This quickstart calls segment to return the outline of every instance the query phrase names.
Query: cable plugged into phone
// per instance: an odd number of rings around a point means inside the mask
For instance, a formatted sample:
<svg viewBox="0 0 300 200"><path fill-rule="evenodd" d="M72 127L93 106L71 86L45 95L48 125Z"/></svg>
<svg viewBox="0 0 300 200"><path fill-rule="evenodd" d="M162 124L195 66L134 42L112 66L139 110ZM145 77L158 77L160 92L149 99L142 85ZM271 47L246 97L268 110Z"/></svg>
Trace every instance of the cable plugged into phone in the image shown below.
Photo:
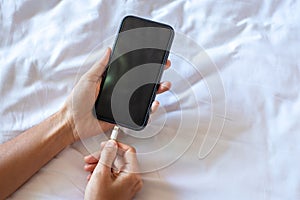
<svg viewBox="0 0 300 200"><path fill-rule="evenodd" d="M111 140L115 140L116 142L118 135L119 131L119 127L116 125L115 125L111 134L110 138Z"/></svg>

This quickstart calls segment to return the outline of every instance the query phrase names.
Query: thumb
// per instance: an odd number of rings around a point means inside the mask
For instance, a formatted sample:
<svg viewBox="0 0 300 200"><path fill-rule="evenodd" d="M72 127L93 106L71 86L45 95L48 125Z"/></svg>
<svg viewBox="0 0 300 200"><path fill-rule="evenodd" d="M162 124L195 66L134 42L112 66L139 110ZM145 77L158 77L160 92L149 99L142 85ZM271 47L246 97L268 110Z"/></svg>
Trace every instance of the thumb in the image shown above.
<svg viewBox="0 0 300 200"><path fill-rule="evenodd" d="M116 157L117 151L118 150L117 143L113 140L109 140L105 145L101 153L100 159L98 164L95 170L99 170L103 171L104 174L110 174L113 163ZM106 172L109 171L109 173Z"/></svg>
<svg viewBox="0 0 300 200"><path fill-rule="evenodd" d="M103 73L104 72L109 61L110 56L111 52L111 49L109 48L107 48L104 54L104 55L101 60L93 65L91 69L87 72L87 76L92 77L94 77L98 79L96 80L100 79Z"/></svg>

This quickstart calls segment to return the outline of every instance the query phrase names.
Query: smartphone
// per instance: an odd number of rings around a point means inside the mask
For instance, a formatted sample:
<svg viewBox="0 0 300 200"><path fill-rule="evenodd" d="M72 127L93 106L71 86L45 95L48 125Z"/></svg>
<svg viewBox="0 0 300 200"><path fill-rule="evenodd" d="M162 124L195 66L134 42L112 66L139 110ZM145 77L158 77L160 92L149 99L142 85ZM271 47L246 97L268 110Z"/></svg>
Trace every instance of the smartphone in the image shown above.
<svg viewBox="0 0 300 200"><path fill-rule="evenodd" d="M141 130L147 125L152 103L154 100L169 53L174 36L174 29L168 25L134 16L126 16L121 23L108 65L103 75L99 93L95 105L95 112L97 119L116 124L134 130Z"/></svg>

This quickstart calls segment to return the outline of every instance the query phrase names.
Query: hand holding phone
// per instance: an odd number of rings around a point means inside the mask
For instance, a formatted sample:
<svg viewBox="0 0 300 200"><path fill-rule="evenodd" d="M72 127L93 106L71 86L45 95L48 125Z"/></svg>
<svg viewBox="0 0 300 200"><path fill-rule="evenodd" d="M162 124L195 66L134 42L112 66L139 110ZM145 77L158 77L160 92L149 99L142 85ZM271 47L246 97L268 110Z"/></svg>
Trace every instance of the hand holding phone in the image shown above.
<svg viewBox="0 0 300 200"><path fill-rule="evenodd" d="M158 89L163 70L166 63L169 52L174 35L173 28L167 25L133 16L128 16L123 19L113 50L111 57L102 81L99 94L95 106L95 112L98 119L112 123L135 130L142 130L147 124L151 108L151 105L155 98L156 93Z"/></svg>

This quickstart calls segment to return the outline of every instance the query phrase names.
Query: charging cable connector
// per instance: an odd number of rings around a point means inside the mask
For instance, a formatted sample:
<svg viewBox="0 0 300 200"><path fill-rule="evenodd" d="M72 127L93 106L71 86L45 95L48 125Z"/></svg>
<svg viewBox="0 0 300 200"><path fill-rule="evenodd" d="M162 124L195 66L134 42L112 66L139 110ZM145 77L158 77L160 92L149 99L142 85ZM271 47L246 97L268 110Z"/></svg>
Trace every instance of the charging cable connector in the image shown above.
<svg viewBox="0 0 300 200"><path fill-rule="evenodd" d="M115 140L116 142L118 135L119 131L119 127L116 125L115 125L111 134L110 138L111 140Z"/></svg>

